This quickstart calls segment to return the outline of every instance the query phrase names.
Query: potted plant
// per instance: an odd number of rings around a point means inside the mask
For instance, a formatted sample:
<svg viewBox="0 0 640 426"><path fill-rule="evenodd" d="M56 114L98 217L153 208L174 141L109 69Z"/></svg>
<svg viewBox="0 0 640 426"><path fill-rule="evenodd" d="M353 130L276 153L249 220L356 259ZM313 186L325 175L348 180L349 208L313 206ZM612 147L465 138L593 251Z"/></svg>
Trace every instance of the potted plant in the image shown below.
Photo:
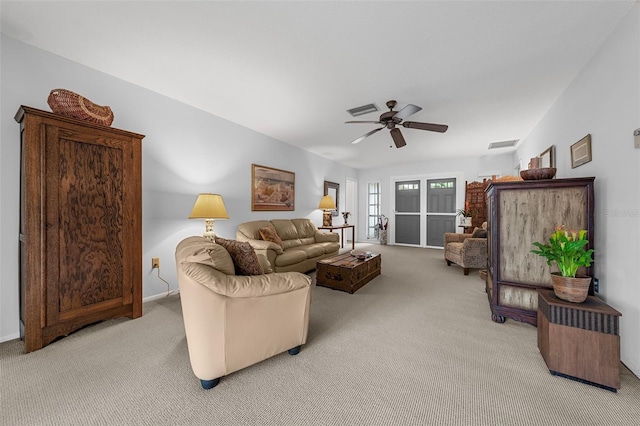
<svg viewBox="0 0 640 426"><path fill-rule="evenodd" d="M474 211L472 210L462 209L458 209L455 216L460 217L460 225L466 227L471 227L472 225L472 218Z"/></svg>
<svg viewBox="0 0 640 426"><path fill-rule="evenodd" d="M532 243L539 249L530 251L533 253L545 257L548 265L556 264L560 272L551 274L555 294L558 298L572 302L581 303L587 298L591 277L576 275L579 267L589 267L593 261L592 257L594 250L588 248L587 231L583 230L578 231L570 230L565 230L563 225L555 226L555 230L550 236L548 244L537 242Z"/></svg>

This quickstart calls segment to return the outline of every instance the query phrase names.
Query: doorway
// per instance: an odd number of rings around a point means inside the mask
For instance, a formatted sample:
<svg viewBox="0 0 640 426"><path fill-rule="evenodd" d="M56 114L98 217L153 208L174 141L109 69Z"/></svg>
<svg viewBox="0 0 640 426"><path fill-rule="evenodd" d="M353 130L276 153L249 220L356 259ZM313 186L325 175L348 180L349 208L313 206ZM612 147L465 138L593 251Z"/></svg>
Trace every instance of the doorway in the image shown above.
<svg viewBox="0 0 640 426"><path fill-rule="evenodd" d="M393 230L394 244L414 246L442 248L444 244L444 232L455 232L455 216L456 200L461 196L458 192L458 185L459 177L453 177L419 177L411 179L392 180L393 190L393 198L392 202L394 214Z"/></svg>

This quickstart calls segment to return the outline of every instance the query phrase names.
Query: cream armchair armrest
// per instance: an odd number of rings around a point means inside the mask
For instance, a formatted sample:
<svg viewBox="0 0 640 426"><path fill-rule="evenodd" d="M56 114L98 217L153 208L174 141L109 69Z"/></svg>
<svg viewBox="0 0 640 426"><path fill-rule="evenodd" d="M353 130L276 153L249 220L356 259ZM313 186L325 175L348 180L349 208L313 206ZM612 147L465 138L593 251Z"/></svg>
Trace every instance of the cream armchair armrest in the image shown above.
<svg viewBox="0 0 640 426"><path fill-rule="evenodd" d="M311 278L304 274L297 272L281 272L263 275L243 276L227 276L226 296L234 298L256 297L260 297L284 293L311 286Z"/></svg>
<svg viewBox="0 0 640 426"><path fill-rule="evenodd" d="M197 263L183 262L182 265L183 271L187 276L218 294L229 297L238 298L255 297L259 297L289 292L302 288L310 286L312 280L307 275L296 272L286 272L261 275L245 276L227 275L209 266Z"/></svg>
<svg viewBox="0 0 640 426"><path fill-rule="evenodd" d="M336 233L331 232L327 233L316 230L315 234L314 235L315 240L317 243L326 242L339 242L340 238L340 236Z"/></svg>

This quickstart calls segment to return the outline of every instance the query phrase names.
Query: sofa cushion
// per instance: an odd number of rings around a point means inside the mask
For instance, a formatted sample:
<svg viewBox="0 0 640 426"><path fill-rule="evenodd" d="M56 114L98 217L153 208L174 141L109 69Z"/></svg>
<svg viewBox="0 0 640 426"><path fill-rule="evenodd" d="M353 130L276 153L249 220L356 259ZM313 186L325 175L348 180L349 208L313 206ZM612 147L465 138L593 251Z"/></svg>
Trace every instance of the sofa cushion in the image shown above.
<svg viewBox="0 0 640 426"><path fill-rule="evenodd" d="M264 270L261 265L253 247L247 242L242 242L216 237L215 242L225 248L229 253L235 266L236 275L260 275L264 274Z"/></svg>
<svg viewBox="0 0 640 426"><path fill-rule="evenodd" d="M314 242L314 236L317 230L316 226L308 219L292 219L291 221L297 229L298 238L302 240L306 238L311 238Z"/></svg>
<svg viewBox="0 0 640 426"><path fill-rule="evenodd" d="M270 221L271 222L280 238L284 241L291 240L296 240L299 238L297 229L292 220L288 219L275 219ZM287 246L285 243L285 249Z"/></svg>
<svg viewBox="0 0 640 426"><path fill-rule="evenodd" d="M304 261L308 259L308 255L305 251L298 248L294 248L283 251L284 253L276 257L275 261L277 266L281 267L299 263Z"/></svg>
<svg viewBox="0 0 640 426"><path fill-rule="evenodd" d="M282 248L284 248L283 241L278 235L274 227L270 225L264 227L259 230L261 236L263 240L273 242L277 244Z"/></svg>
<svg viewBox="0 0 640 426"><path fill-rule="evenodd" d="M185 262L197 263L209 266L227 275L235 275L235 267L232 258L225 248L217 244L212 244L203 247L201 250L185 258Z"/></svg>
<svg viewBox="0 0 640 426"><path fill-rule="evenodd" d="M258 220L256 221L245 222L238 225L238 231L246 237L251 239L260 240L261 236L259 230L264 227L272 224L266 220Z"/></svg>
<svg viewBox="0 0 640 426"><path fill-rule="evenodd" d="M312 258L320 256L323 256L325 253L325 247L321 244L313 244L311 245L304 245L298 248L300 250L304 251L307 255L308 258Z"/></svg>

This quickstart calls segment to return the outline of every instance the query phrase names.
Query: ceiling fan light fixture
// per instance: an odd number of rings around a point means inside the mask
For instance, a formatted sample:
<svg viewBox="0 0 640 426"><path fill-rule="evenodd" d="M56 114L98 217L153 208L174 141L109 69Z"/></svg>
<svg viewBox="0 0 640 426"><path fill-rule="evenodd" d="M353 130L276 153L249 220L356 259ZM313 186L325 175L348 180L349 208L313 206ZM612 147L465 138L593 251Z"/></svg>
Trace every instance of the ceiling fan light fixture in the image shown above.
<svg viewBox="0 0 640 426"><path fill-rule="evenodd" d="M351 116L355 117L367 114L372 112L379 111L379 110L378 106L374 103L370 103L370 104L365 105L346 110Z"/></svg>
<svg viewBox="0 0 640 426"><path fill-rule="evenodd" d="M516 145L519 141L519 139L515 139L513 140L501 141L497 142L493 142L489 143L488 149L495 149L512 147Z"/></svg>

